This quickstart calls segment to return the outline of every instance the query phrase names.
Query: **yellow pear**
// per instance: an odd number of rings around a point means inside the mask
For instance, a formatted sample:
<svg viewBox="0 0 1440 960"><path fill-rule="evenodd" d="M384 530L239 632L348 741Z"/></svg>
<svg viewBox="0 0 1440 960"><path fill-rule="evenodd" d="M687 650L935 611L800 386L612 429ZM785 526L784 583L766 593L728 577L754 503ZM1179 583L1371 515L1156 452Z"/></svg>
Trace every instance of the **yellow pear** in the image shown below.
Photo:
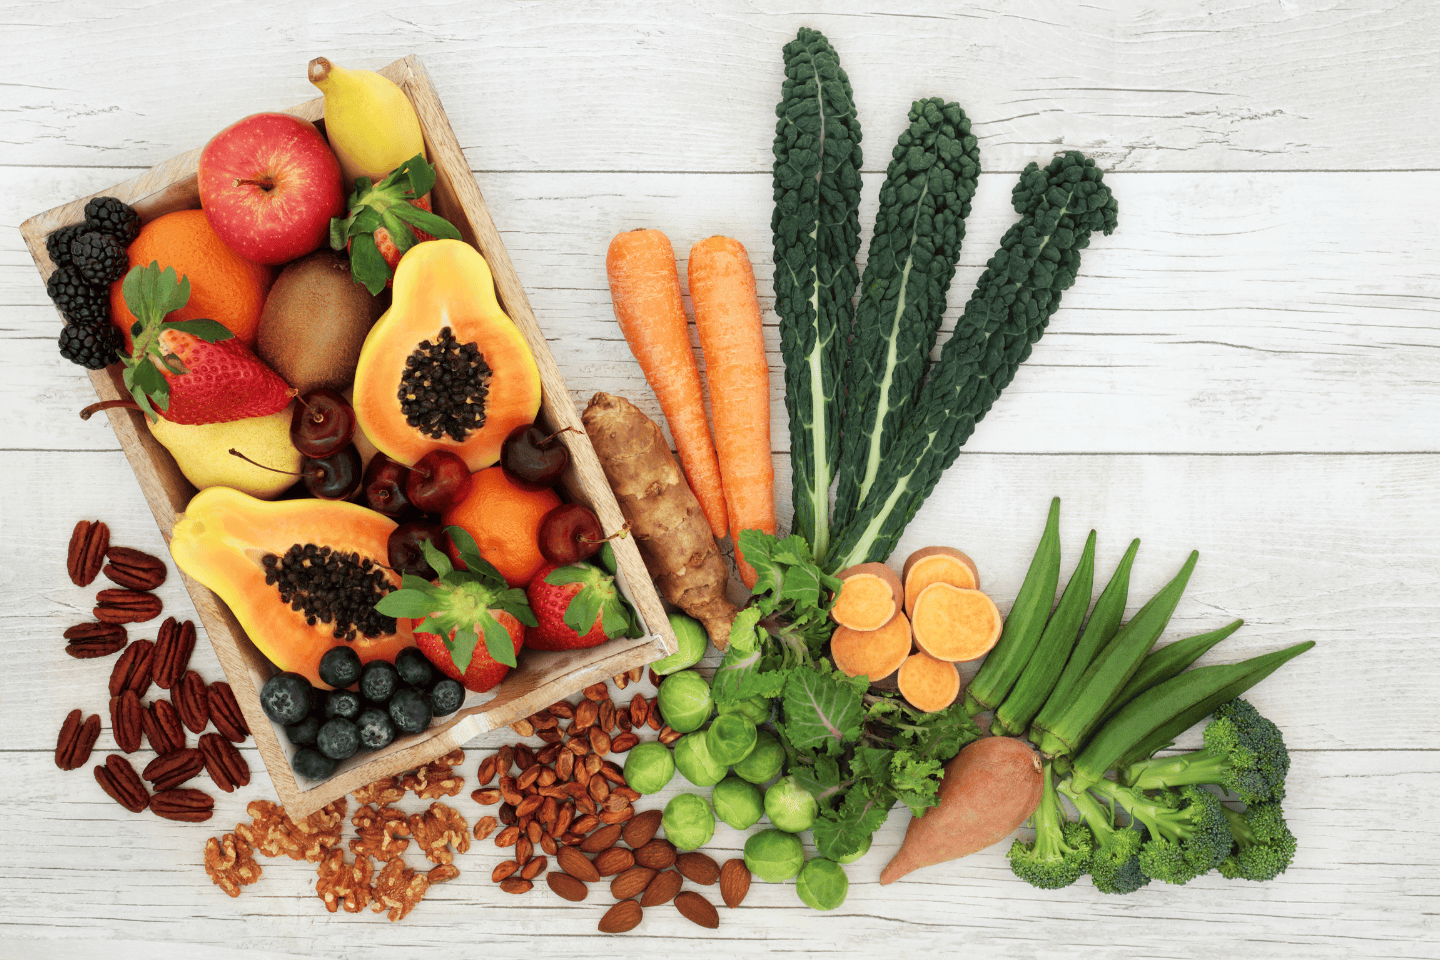
<svg viewBox="0 0 1440 960"><path fill-rule="evenodd" d="M308 80L324 93L324 117L327 138L340 163L347 190L353 189L355 178L363 176L377 184L397 167L418 154L425 155L423 135L418 117L404 90L387 78L373 71L338 67L322 56L311 61L308 67Z"/></svg>
<svg viewBox="0 0 1440 960"><path fill-rule="evenodd" d="M299 473L303 457L291 441L289 433L294 401L283 410L271 415L210 424L186 425L172 423L162 418L149 424L152 435L169 450L184 475L198 490L213 486L231 487L260 499L274 499L298 480L296 476L265 469L228 453L233 448L255 461L276 469Z"/></svg>

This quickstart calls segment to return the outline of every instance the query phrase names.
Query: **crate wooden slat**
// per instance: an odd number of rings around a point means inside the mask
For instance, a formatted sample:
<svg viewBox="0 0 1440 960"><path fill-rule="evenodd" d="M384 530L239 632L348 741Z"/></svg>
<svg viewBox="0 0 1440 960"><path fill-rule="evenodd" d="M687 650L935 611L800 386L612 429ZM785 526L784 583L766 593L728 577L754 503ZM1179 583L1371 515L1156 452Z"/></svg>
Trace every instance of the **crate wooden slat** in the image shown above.
<svg viewBox="0 0 1440 960"><path fill-rule="evenodd" d="M320 784L299 783L291 771L286 743L260 708L258 690L275 669L252 644L227 606L211 591L186 576L185 585L243 711L281 802L294 815L303 815L374 780L427 762L483 733L510 724L592 684L674 652L678 646L658 596L632 539L613 540L619 582L643 619L647 635L638 639L618 639L592 649L560 653L524 652L518 665L487 701L468 705L422 734L399 738L384 750L358 755L340 766L335 775ZM575 429L562 435L573 462L561 485L567 499L591 506L607 531L625 523L557 366L429 77L417 56L395 61L378 71L399 85L415 105L437 180L431 194L434 211L450 220L489 262L501 304L524 336L539 367L543 396L539 421L551 430ZM31 217L20 230L43 278L55 269L45 250L44 236L57 227L82 220L84 204L93 196L110 195L132 204L146 221L176 210L200 207L196 176L200 148L162 162L130 180ZM106 411L165 540L195 490L134 411L113 409ZM100 400L127 398L117 366L88 373ZM323 123L323 98L316 98L283 111Z"/></svg>

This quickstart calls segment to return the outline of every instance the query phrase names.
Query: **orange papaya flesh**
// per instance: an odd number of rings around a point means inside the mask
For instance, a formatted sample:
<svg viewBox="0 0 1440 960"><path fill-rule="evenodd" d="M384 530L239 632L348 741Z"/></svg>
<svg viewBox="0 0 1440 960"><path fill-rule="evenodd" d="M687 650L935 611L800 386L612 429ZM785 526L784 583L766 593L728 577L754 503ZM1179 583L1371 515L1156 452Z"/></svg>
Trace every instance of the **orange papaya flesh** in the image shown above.
<svg viewBox="0 0 1440 960"><path fill-rule="evenodd" d="M320 689L330 689L318 678L318 662L333 646L350 645L365 663L378 658L390 660L415 641L409 621L385 617L373 609L379 598L400 586L401 576L386 568L388 536L397 524L380 514L355 504L309 499L266 502L227 487L215 486L198 492L174 524L170 546L173 558L181 570L216 593L228 605L255 646L280 670L299 672ZM326 570L343 589L317 584L316 567Z"/></svg>
<svg viewBox="0 0 1440 960"><path fill-rule="evenodd" d="M392 305L371 329L362 348L355 376L353 405L360 429L380 451L409 467L434 448L449 449L464 459L472 473L497 462L505 438L513 428L532 422L540 409L541 389L538 367L522 334L499 305L489 265L475 249L462 241L435 240L417 244L405 253L395 271Z"/></svg>

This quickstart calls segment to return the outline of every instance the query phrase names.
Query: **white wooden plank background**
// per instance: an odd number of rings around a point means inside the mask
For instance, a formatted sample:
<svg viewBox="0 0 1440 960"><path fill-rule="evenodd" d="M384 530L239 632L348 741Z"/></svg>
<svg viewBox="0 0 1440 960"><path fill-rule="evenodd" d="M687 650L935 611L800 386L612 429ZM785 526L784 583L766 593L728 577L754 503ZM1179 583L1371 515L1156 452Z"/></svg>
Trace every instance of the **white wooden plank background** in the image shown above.
<svg viewBox="0 0 1440 960"><path fill-rule="evenodd" d="M467 956L902 952L1020 957L1440 957L1440 830L1432 811L1440 779L1440 426L1440 330L1437 6L1422 0L1045 4L886 3L887 13L855 5L568 3L211 3L0 0L0 419L0 468L10 482L0 502L0 716L11 816L0 840L0 958L162 958L389 957L426 948ZM695 239L722 232L746 242L769 310L770 146L783 43L803 24L827 33L852 80L864 130L866 238L889 149L915 96L956 98L974 120L984 166L948 322L1012 217L1006 201L1016 170L1061 148L1083 148L1105 166L1121 205L1119 232L1096 240L1046 337L926 505L896 552L939 541L970 550L1002 607L1017 589L1051 495L1059 495L1070 557L1093 525L1106 571L1133 535L1143 539L1133 596L1147 596L1193 547L1203 557L1171 631L1176 636L1245 617L1223 660L1310 638L1320 645L1253 694L1284 729L1294 755L1287 811L1302 846L1294 867L1271 885L1203 880L1111 899L1087 884L1043 894L1011 878L999 847L882 889L874 881L904 832L898 812L851 873L851 897L834 915L801 908L790 886L755 885L745 905L708 933L662 908L625 938L594 933L604 896L571 906L547 891L505 898L487 880L500 852L484 842L459 859L462 878L436 890L403 924L321 910L309 865L264 860L265 878L234 901L209 884L198 862L203 840L238 819L266 782L221 798L211 824L177 825L120 811L83 771L61 775L51 760L56 728L72 705L103 713L108 662L75 662L61 653L60 630L84 616L91 596L64 577L64 543L76 518L105 517L119 542L158 551L162 543L108 426L74 417L90 387L53 349L56 319L15 229L24 218L197 145L235 118L310 97L303 64L320 53L347 65L376 66L409 52L423 57L577 401L602 388L658 410L612 322L603 270L604 246L616 231L646 224L667 230L681 260ZM788 467L774 326L769 331L779 500L788 504ZM733 855L744 836L721 825L711 853ZM190 611L179 584L165 585L167 610ZM220 668L203 644L195 665L213 679Z"/></svg>

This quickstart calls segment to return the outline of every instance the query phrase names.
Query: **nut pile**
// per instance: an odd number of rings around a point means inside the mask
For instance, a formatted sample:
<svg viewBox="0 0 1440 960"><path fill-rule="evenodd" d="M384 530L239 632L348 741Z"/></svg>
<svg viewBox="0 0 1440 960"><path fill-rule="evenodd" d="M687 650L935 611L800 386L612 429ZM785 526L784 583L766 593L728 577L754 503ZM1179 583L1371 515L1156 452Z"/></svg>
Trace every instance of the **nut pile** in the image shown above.
<svg viewBox="0 0 1440 960"><path fill-rule="evenodd" d="M193 622L166 618L154 639L129 641L126 624L148 622L161 614L163 602L152 591L165 582L168 571L165 562L140 550L111 545L109 527L101 521L79 521L73 530L67 554L67 572L77 586L88 586L101 574L117 586L98 591L93 620L65 630L66 653L79 659L93 659L119 653L109 677L109 715L116 744L124 754L134 754L146 740L157 755L138 774L126 758L114 753L93 768L96 781L111 798L132 812L150 811L167 819L190 822L208 821L214 808L211 795L182 785L206 769L218 788L227 792L250 783L249 765L233 744L242 743L250 734L228 683L207 684L189 665L197 638ZM78 708L66 717L57 740L55 763L63 771L87 764L101 728L98 713L85 718ZM170 692L170 698L141 702L153 685ZM186 729L201 736L196 747L187 746ZM232 845L228 854L243 861L243 850ZM219 734L203 732L212 722Z"/></svg>

